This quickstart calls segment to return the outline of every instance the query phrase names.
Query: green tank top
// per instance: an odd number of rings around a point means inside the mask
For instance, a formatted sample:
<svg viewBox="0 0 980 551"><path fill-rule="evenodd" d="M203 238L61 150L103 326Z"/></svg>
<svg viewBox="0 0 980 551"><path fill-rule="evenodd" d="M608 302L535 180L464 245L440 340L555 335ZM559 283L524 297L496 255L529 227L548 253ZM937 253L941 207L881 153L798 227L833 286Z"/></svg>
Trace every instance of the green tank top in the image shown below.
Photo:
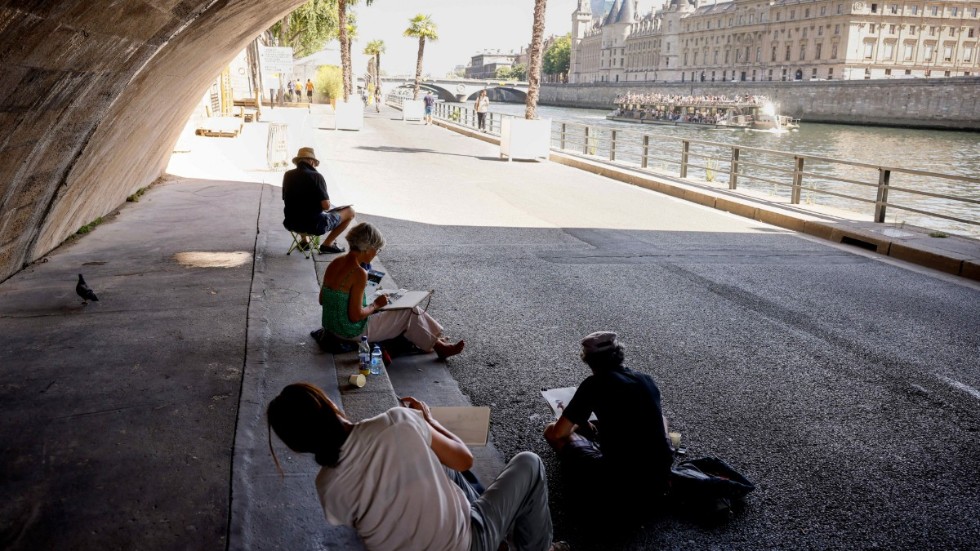
<svg viewBox="0 0 980 551"><path fill-rule="evenodd" d="M323 328L338 337L350 339L355 338L362 334L367 324L367 318L358 322L352 322L348 316L349 293L324 287L322 287L322 316L321 323ZM367 306L366 297L362 295L362 306Z"/></svg>

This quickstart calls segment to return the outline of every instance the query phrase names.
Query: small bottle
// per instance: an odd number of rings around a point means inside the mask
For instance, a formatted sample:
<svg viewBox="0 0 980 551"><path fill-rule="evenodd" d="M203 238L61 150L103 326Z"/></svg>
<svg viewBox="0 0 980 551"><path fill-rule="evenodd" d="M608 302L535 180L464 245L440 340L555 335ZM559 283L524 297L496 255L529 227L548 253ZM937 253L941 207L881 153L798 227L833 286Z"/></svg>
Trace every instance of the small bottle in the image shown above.
<svg viewBox="0 0 980 551"><path fill-rule="evenodd" d="M367 336L362 336L359 345L359 373L366 376L370 374L371 353L372 353Z"/></svg>
<svg viewBox="0 0 980 551"><path fill-rule="evenodd" d="M371 353L370 360L370 373L373 375L381 375L381 367L383 362L382 355L380 347L376 344L373 348Z"/></svg>

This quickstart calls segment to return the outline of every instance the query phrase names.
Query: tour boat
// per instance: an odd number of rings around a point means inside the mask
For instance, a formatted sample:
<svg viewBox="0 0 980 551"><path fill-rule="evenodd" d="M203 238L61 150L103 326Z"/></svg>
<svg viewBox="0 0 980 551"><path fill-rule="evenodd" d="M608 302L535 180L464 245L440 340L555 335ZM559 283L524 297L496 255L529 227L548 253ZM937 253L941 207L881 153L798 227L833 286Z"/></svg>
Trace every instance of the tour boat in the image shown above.
<svg viewBox="0 0 980 551"><path fill-rule="evenodd" d="M658 94L629 94L616 99L617 109L605 117L610 120L625 122L666 125L693 125L709 128L729 128L771 131L795 130L799 128L799 120L779 114L774 104L765 97L757 96L745 96L733 98L718 96L670 96Z"/></svg>

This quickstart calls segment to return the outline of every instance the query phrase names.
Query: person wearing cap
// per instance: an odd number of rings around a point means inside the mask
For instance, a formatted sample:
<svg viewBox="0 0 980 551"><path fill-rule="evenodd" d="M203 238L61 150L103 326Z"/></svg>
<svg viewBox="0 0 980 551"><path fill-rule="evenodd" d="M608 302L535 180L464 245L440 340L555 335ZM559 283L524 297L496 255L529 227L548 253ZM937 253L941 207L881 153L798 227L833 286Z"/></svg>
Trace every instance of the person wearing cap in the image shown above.
<svg viewBox="0 0 980 551"><path fill-rule="evenodd" d="M637 507L623 508L613 506L626 502L654 505L666 491L674 453L669 440L666 418L662 414L660 389L649 375L631 370L624 365L624 349L615 332L599 331L590 334L581 340L581 358L590 368L593 373L582 382L556 422L549 424L544 431L544 437L555 451L571 486L583 496L572 505L589 506L593 511L614 514L618 520L639 521L647 511ZM594 413L597 419L595 423L588 421Z"/></svg>
<svg viewBox="0 0 980 551"><path fill-rule="evenodd" d="M312 147L302 147L292 161L297 166L283 175L282 194L284 205L284 219L283 224L288 230L303 234L299 247L303 250L309 249L308 235L328 235L321 241L320 252L326 254L343 253L344 249L336 245L335 240L348 226L355 216L353 208L348 206L337 210L331 210L331 205L324 178L316 169L320 164Z"/></svg>

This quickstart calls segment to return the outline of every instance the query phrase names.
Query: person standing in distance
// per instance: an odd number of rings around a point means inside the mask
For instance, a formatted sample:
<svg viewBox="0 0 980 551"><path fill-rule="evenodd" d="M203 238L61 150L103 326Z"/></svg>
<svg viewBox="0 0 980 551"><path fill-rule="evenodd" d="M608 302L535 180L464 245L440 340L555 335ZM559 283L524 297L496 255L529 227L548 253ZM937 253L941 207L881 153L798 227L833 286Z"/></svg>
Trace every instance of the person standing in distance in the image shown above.
<svg viewBox="0 0 980 551"><path fill-rule="evenodd" d="M312 100L314 91L314 85L309 78L306 83L306 88L308 103L312 104Z"/></svg>
<svg viewBox="0 0 980 551"><path fill-rule="evenodd" d="M310 247L306 235L322 235L329 232L322 241L319 251L324 254L335 254L344 252L343 248L337 246L335 240L348 226L355 216L354 210L350 206L330 212L331 205L324 178L316 169L319 165L313 148L302 147L292 161L297 166L283 175L282 194L284 205L284 226L291 231L304 234L300 246L303 251Z"/></svg>
<svg viewBox="0 0 980 551"><path fill-rule="evenodd" d="M592 374L581 383L559 419L545 428L544 437L556 452L572 493L579 493L569 505L580 510L600 511L622 522L636 523L660 503L667 490L673 459L673 449L668 438L667 419L662 415L660 389L649 375L631 370L624 365L624 349L615 332L599 331L587 335L581 342L581 359L590 367ZM622 507L623 502L643 504L639 507ZM593 413L598 417L595 424L589 421Z"/></svg>
<svg viewBox="0 0 980 551"><path fill-rule="evenodd" d="M485 121L486 123L486 116L489 109L490 102L485 89L479 94L475 102L475 109L478 121L478 129L486 133Z"/></svg>
<svg viewBox="0 0 980 551"><path fill-rule="evenodd" d="M431 91L427 91L426 95L423 99L424 107L425 124L428 125L432 123L433 110L435 102L435 98L432 94Z"/></svg>

